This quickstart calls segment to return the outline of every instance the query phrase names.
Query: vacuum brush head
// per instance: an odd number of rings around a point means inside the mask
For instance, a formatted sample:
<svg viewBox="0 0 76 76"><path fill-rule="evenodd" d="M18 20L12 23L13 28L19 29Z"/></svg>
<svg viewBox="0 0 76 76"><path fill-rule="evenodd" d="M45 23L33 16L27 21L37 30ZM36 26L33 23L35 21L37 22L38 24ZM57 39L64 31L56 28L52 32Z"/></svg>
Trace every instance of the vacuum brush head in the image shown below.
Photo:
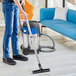
<svg viewBox="0 0 76 76"><path fill-rule="evenodd" d="M33 71L33 74L42 73L46 72L50 72L50 69L41 69Z"/></svg>

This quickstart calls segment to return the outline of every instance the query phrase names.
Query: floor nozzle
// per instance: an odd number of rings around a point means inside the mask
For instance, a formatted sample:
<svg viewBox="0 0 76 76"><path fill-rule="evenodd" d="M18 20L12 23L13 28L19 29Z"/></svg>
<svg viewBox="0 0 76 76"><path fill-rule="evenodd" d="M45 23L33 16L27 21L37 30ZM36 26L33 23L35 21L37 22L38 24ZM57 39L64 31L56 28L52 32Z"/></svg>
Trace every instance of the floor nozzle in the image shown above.
<svg viewBox="0 0 76 76"><path fill-rule="evenodd" d="M50 69L41 69L33 71L33 74L42 73L46 72L50 72Z"/></svg>

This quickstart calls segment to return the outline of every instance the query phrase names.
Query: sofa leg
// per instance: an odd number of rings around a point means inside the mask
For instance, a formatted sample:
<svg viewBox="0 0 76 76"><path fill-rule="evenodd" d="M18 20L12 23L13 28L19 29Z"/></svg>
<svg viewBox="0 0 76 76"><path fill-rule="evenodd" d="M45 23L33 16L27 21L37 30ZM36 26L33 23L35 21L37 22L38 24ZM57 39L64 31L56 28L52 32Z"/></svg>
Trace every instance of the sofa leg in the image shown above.
<svg viewBox="0 0 76 76"><path fill-rule="evenodd" d="M42 25L41 26L41 33L43 30L42 31L43 27L47 27Z"/></svg>
<svg viewBox="0 0 76 76"><path fill-rule="evenodd" d="M41 25L41 31L42 33L42 28L43 28Z"/></svg>

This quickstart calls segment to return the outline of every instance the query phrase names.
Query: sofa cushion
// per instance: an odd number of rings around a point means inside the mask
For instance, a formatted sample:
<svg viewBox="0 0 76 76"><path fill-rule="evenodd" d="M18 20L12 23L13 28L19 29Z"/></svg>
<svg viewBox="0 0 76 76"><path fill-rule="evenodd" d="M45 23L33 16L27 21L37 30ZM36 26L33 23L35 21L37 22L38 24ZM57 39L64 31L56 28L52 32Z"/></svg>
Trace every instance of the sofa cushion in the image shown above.
<svg viewBox="0 0 76 76"><path fill-rule="evenodd" d="M62 20L43 20L41 23L46 26L56 31L57 32L58 32L66 36L72 38L70 39L76 40L76 24L72 23L68 21Z"/></svg>
<svg viewBox="0 0 76 76"><path fill-rule="evenodd" d="M50 18L50 20L54 18L55 8L41 8L40 11L40 21L42 21L46 19L49 20Z"/></svg>
<svg viewBox="0 0 76 76"><path fill-rule="evenodd" d="M55 14L54 19L57 19L66 20L67 16L68 8L61 8L57 7L55 10Z"/></svg>
<svg viewBox="0 0 76 76"><path fill-rule="evenodd" d="M69 9L67 15L67 20L71 22L76 23L76 10L73 10Z"/></svg>

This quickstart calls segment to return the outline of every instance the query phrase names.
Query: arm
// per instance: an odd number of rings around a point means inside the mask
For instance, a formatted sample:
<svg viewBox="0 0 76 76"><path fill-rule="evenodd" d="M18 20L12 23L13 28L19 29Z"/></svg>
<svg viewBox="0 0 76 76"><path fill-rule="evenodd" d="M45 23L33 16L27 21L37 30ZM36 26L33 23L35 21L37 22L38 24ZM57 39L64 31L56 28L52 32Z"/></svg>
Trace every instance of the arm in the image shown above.
<svg viewBox="0 0 76 76"><path fill-rule="evenodd" d="M22 7L20 3L19 0L14 0L15 3L21 12L24 19L28 18L27 17L27 16L26 12L22 9Z"/></svg>

